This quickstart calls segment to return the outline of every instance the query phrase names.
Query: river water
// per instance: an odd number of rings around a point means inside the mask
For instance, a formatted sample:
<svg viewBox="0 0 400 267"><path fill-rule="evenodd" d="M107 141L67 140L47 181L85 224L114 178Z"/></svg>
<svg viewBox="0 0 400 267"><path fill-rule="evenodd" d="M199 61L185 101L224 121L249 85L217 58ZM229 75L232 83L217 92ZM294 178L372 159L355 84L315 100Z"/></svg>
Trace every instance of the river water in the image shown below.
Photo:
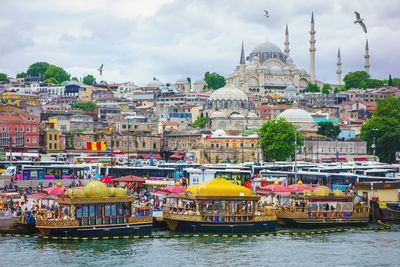
<svg viewBox="0 0 400 267"><path fill-rule="evenodd" d="M175 238L165 239L143 239L137 240L131 239L78 241L72 240L47 240L40 238L6 237L0 237L0 266L22 266L26 267L45 266L155 266L258 266L400 266L399 256L400 248L400 225L394 225L392 231L361 231L351 230L341 233L333 233L322 235L290 236L265 236L242 238L210 237Z"/></svg>

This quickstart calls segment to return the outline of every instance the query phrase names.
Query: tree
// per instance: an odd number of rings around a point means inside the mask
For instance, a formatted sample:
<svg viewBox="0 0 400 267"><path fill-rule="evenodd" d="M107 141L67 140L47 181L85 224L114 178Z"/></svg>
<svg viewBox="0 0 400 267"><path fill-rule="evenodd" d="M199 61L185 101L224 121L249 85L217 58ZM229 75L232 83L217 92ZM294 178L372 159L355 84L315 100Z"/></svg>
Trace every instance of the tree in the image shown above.
<svg viewBox="0 0 400 267"><path fill-rule="evenodd" d="M73 108L78 108L86 111L90 111L95 109L97 107L95 103L91 102L78 102L73 105Z"/></svg>
<svg viewBox="0 0 400 267"><path fill-rule="evenodd" d="M307 92L320 92L320 89L318 85L312 83L308 83L308 84L304 91Z"/></svg>
<svg viewBox="0 0 400 267"><path fill-rule="evenodd" d="M395 152L400 150L400 97L389 96L386 100L378 101L377 107L372 117L364 123L361 129L361 138L367 142L367 146L369 153L377 152L375 154L379 157L381 161L392 163L395 161Z"/></svg>
<svg viewBox="0 0 400 267"><path fill-rule="evenodd" d="M94 76L92 75L87 75L83 77L83 83L87 85L92 85L96 83L96 80Z"/></svg>
<svg viewBox="0 0 400 267"><path fill-rule="evenodd" d="M45 62L36 62L28 67L28 69L26 72L27 75L31 77L44 77L44 75L50 65L49 63Z"/></svg>
<svg viewBox="0 0 400 267"><path fill-rule="evenodd" d="M51 77L52 78L45 79L44 82L48 84L58 84L58 82L55 78Z"/></svg>
<svg viewBox="0 0 400 267"><path fill-rule="evenodd" d="M297 132L297 147L302 146L304 142L304 138L301 132L295 129L293 124L283 119L279 119L265 122L261 127L259 131L260 140L259 141L263 148L266 152L268 160L286 161L289 157L293 157L295 152L295 135Z"/></svg>
<svg viewBox="0 0 400 267"><path fill-rule="evenodd" d="M318 124L318 129L317 133L324 136L334 139L336 139L340 133L341 131L340 127L339 126L334 124L331 122L321 122L319 123Z"/></svg>
<svg viewBox="0 0 400 267"><path fill-rule="evenodd" d="M323 94L329 94L332 90L332 88L330 84L324 84L321 91L322 91Z"/></svg>
<svg viewBox="0 0 400 267"><path fill-rule="evenodd" d="M189 84L190 90L192 87L191 82L191 78L189 77L186 78Z"/></svg>
<svg viewBox="0 0 400 267"><path fill-rule="evenodd" d="M393 81L393 86L398 86L399 88L400 84L400 78L394 78Z"/></svg>
<svg viewBox="0 0 400 267"><path fill-rule="evenodd" d="M389 76L389 77L387 85L389 86L393 86L393 81L390 73Z"/></svg>
<svg viewBox="0 0 400 267"><path fill-rule="evenodd" d="M44 74L44 78L46 79L53 78L57 80L59 84L65 81L69 81L70 77L70 73L69 75L65 70L60 67L52 65L50 65Z"/></svg>
<svg viewBox="0 0 400 267"><path fill-rule="evenodd" d="M206 72L204 76L204 80L206 83L208 89L212 89L215 90L225 86L226 82L225 78L221 75L214 72L213 73L207 72Z"/></svg>
<svg viewBox="0 0 400 267"><path fill-rule="evenodd" d="M19 73L16 75L16 78L26 78L27 77L27 73L23 72Z"/></svg>
<svg viewBox="0 0 400 267"><path fill-rule="evenodd" d="M345 88L347 89L354 88L367 88L367 82L370 78L370 76L367 72L363 71L357 71L353 72L350 72L346 74L343 80L345 84Z"/></svg>
<svg viewBox="0 0 400 267"><path fill-rule="evenodd" d="M9 80L7 76L8 75L4 73L0 73L0 82L9 82Z"/></svg>
<svg viewBox="0 0 400 267"><path fill-rule="evenodd" d="M195 120L196 121L192 123L191 127L194 128L205 128L208 122L208 119L205 117L199 117Z"/></svg>
<svg viewBox="0 0 400 267"><path fill-rule="evenodd" d="M384 80L372 79L370 79L366 81L366 87L364 88L376 88L383 87L386 83L386 81Z"/></svg>

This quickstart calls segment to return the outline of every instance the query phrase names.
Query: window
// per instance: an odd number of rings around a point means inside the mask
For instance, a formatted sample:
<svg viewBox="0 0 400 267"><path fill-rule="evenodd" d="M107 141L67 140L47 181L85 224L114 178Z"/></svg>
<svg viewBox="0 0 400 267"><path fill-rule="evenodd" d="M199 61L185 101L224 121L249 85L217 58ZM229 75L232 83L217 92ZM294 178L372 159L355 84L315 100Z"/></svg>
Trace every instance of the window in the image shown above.
<svg viewBox="0 0 400 267"><path fill-rule="evenodd" d="M27 137L26 139L26 143L28 143L29 145L30 141L30 137Z"/></svg>
<svg viewBox="0 0 400 267"><path fill-rule="evenodd" d="M30 132L30 126L27 126L26 131L29 132Z"/></svg>
<svg viewBox="0 0 400 267"><path fill-rule="evenodd" d="M24 126L21 126L20 128L20 132L24 132Z"/></svg>
<svg viewBox="0 0 400 267"><path fill-rule="evenodd" d="M60 125L60 130L64 131L68 130L67 129L66 125Z"/></svg>
<svg viewBox="0 0 400 267"><path fill-rule="evenodd" d="M229 147L229 143L226 143L226 147Z"/></svg>
<svg viewBox="0 0 400 267"><path fill-rule="evenodd" d="M14 128L14 132L18 132L18 127L16 125Z"/></svg>
<svg viewBox="0 0 400 267"><path fill-rule="evenodd" d="M240 147L243 147L243 143L240 143Z"/></svg>
<svg viewBox="0 0 400 267"><path fill-rule="evenodd" d="M142 145L143 149L145 146L145 142L143 142Z"/></svg>
<svg viewBox="0 0 400 267"><path fill-rule="evenodd" d="M211 144L211 148L214 148L214 144Z"/></svg>
<svg viewBox="0 0 400 267"><path fill-rule="evenodd" d="M57 149L57 144L54 144L54 149Z"/></svg>
<svg viewBox="0 0 400 267"><path fill-rule="evenodd" d="M52 134L49 134L49 140L52 140Z"/></svg>
<svg viewBox="0 0 400 267"><path fill-rule="evenodd" d="M255 144L253 143L251 143L251 147L254 148L255 146Z"/></svg>
<svg viewBox="0 0 400 267"><path fill-rule="evenodd" d="M157 148L156 143L153 143L153 149L156 149Z"/></svg>
<svg viewBox="0 0 400 267"><path fill-rule="evenodd" d="M57 135L55 133L54 138L54 140L57 140Z"/></svg>
<svg viewBox="0 0 400 267"><path fill-rule="evenodd" d="M32 143L35 144L36 144L36 137L34 137L36 136L32 137Z"/></svg>
<svg viewBox="0 0 400 267"><path fill-rule="evenodd" d="M49 149L52 149L52 143L49 144Z"/></svg>
<svg viewBox="0 0 400 267"><path fill-rule="evenodd" d="M6 131L6 127L3 126L2 128L2 132L5 132Z"/></svg>
<svg viewBox="0 0 400 267"><path fill-rule="evenodd" d="M34 126L33 125L32 132L36 132L36 127Z"/></svg>

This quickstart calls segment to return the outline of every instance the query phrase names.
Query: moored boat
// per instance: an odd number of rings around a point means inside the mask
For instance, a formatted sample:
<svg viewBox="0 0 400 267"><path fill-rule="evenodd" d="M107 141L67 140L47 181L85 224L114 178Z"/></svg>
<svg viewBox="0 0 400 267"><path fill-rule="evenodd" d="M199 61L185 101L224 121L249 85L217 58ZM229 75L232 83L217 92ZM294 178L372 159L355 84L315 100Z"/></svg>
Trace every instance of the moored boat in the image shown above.
<svg viewBox="0 0 400 267"><path fill-rule="evenodd" d="M260 197L252 194L251 190L245 187L237 185L222 178L214 178L216 179L197 185L188 187L187 192L174 195L167 195L166 204L163 211L163 217L167 224L170 230L184 232L228 233L250 233L275 231L276 225L276 216L272 213L272 209L263 209L259 203Z"/></svg>
<svg viewBox="0 0 400 267"><path fill-rule="evenodd" d="M369 220L369 209L365 203L353 203L355 195L347 195L343 192L339 190L331 191L327 186L318 186L312 193L306 190L301 194L296 194L288 196L288 199L277 208L277 216L278 224L289 227L307 228L332 227L346 225L357 225L368 224Z"/></svg>
<svg viewBox="0 0 400 267"><path fill-rule="evenodd" d="M69 189L64 196L59 196L56 200L56 207L51 211L39 214L36 225L40 232L46 236L83 237L116 236L123 236L144 235L151 234L152 228L152 216L150 208L134 206L134 196L128 196L123 188L109 188L103 183L96 181L92 181L82 189Z"/></svg>

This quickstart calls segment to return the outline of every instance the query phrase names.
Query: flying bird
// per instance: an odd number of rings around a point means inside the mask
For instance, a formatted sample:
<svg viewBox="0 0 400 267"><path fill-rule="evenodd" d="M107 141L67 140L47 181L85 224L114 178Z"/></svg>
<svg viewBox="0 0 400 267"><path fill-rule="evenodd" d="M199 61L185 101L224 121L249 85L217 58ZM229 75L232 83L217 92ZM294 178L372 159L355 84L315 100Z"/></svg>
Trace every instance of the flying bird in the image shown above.
<svg viewBox="0 0 400 267"><path fill-rule="evenodd" d="M362 28L365 33L367 33L367 31L365 23L362 21L365 19L362 19L359 13L355 11L354 12L356 16L356 20L353 22L356 24L358 23Z"/></svg>
<svg viewBox="0 0 400 267"><path fill-rule="evenodd" d="M269 12L266 10L264 10L265 14L264 15L267 20L269 17Z"/></svg>
<svg viewBox="0 0 400 267"><path fill-rule="evenodd" d="M98 70L101 77L103 70L103 63L99 68Z"/></svg>

